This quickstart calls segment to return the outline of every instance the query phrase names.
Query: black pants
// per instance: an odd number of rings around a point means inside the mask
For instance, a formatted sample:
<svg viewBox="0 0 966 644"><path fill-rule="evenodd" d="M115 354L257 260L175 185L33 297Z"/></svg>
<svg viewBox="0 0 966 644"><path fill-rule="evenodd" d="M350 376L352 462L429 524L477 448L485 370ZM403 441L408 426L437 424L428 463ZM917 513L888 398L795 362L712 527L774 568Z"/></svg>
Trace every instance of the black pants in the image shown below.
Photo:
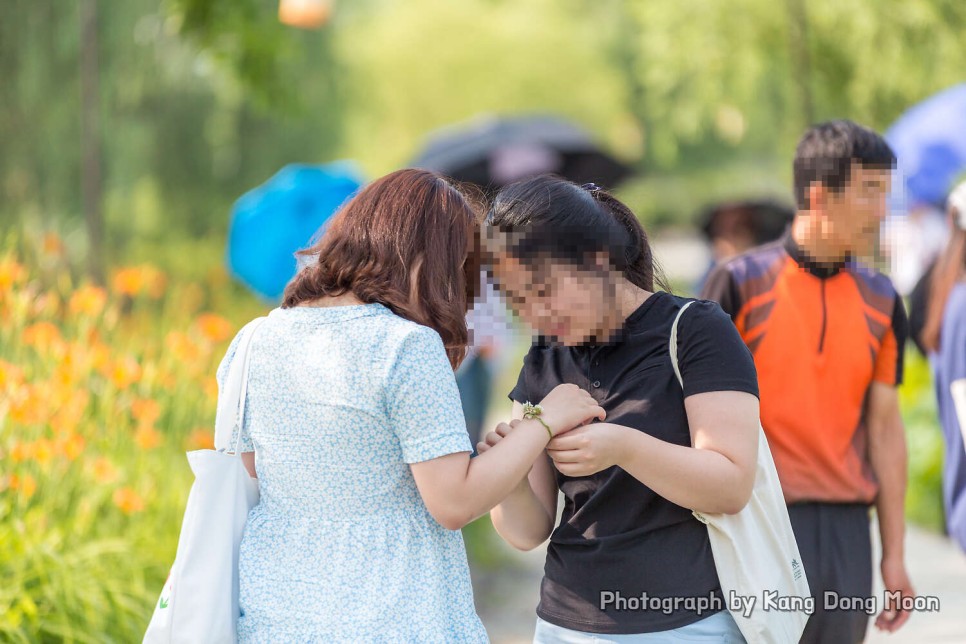
<svg viewBox="0 0 966 644"><path fill-rule="evenodd" d="M855 644L863 641L871 614L865 611L875 612L881 608L881 603L872 599L872 561L869 506L864 504L842 504L809 502L789 505L788 511L800 551L816 609L810 618L800 641L804 644ZM836 600L828 601L834 608L827 608L826 592L835 592L838 598L857 598L860 602L865 599L863 609L856 610L842 609L843 602ZM847 600L849 607L863 605Z"/></svg>

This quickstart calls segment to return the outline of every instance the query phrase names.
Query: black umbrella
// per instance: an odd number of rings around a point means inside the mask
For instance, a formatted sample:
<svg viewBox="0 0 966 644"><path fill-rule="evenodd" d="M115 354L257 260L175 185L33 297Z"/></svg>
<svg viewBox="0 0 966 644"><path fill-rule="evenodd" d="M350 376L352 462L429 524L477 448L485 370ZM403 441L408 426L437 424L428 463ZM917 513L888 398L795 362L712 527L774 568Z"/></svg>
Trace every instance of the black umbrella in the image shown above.
<svg viewBox="0 0 966 644"><path fill-rule="evenodd" d="M411 161L410 166L433 170L460 182L467 182L491 189L534 175L554 173L577 183L592 182L606 188L613 188L632 172L629 168L601 149L583 129L565 120L552 116L485 117L439 130L429 136L421 153Z"/></svg>

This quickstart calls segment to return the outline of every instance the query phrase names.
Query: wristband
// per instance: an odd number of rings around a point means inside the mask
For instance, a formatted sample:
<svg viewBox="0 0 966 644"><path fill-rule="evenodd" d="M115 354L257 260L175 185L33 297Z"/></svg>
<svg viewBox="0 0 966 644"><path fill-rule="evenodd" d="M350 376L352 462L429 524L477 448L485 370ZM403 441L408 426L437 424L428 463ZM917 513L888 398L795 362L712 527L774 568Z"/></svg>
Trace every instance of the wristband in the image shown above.
<svg viewBox="0 0 966 644"><path fill-rule="evenodd" d="M549 426L540 416L542 414L543 410L541 405L534 405L529 402L524 403L523 410L523 415L524 419L534 419L541 423L546 429L550 438L553 439L554 437L553 433Z"/></svg>

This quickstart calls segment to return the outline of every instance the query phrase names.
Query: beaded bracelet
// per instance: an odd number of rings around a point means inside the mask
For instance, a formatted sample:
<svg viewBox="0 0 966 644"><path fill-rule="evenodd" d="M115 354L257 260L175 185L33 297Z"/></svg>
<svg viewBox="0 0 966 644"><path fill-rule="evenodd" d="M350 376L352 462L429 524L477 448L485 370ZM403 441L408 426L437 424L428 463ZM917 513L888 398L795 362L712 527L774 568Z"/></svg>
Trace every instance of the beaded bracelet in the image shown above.
<svg viewBox="0 0 966 644"><path fill-rule="evenodd" d="M549 426L540 416L542 414L543 410L542 406L538 404L537 405L531 404L529 401L523 404L523 415L524 419L534 419L541 423L546 429L551 440L554 438L552 431Z"/></svg>

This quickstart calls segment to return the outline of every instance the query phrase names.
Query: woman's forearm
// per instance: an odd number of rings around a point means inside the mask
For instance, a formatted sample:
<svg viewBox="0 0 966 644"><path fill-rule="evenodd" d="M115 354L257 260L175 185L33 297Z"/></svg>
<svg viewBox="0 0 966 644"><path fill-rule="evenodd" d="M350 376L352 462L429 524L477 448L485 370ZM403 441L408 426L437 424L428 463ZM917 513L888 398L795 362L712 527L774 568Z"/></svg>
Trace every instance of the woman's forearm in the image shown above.
<svg viewBox="0 0 966 644"><path fill-rule="evenodd" d="M533 471L498 505L491 512L491 519L498 534L512 546L520 550L531 550L545 541L553 530L555 517L550 515L533 490L530 479L533 475Z"/></svg>
<svg viewBox="0 0 966 644"><path fill-rule="evenodd" d="M721 453L706 449L698 449L668 443L638 430L623 426L614 426L622 429L622 456L616 464L664 498L682 507L709 513L735 513L741 510L747 502L750 492L744 482L744 477L739 467Z"/></svg>
<svg viewBox="0 0 966 644"><path fill-rule="evenodd" d="M535 460L543 453L549 439L546 429L536 420L520 422L516 429L487 451L470 460L465 479L461 482L459 495L463 500L466 524L489 512L524 482Z"/></svg>

